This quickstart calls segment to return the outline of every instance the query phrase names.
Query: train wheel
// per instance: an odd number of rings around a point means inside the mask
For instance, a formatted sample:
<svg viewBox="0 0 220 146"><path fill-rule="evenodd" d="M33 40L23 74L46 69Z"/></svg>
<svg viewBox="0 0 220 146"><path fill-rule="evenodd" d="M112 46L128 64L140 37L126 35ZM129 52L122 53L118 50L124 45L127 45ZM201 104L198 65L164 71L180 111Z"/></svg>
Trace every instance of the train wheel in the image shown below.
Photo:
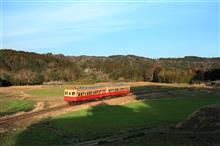
<svg viewBox="0 0 220 146"><path fill-rule="evenodd" d="M75 103L72 101L68 101L69 106L70 105L73 105Z"/></svg>

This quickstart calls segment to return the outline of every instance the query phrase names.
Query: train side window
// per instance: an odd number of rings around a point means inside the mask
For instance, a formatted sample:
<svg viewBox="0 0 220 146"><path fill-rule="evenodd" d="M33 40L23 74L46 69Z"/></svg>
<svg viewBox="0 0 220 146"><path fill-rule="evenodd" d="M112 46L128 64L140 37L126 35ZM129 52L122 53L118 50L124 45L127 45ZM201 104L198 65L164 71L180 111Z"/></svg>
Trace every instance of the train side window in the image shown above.
<svg viewBox="0 0 220 146"><path fill-rule="evenodd" d="M75 92L72 92L73 97L75 94Z"/></svg>
<svg viewBox="0 0 220 146"><path fill-rule="evenodd" d="M65 95L68 95L68 92L66 90Z"/></svg>
<svg viewBox="0 0 220 146"><path fill-rule="evenodd" d="M71 92L69 92L69 95L71 95Z"/></svg>

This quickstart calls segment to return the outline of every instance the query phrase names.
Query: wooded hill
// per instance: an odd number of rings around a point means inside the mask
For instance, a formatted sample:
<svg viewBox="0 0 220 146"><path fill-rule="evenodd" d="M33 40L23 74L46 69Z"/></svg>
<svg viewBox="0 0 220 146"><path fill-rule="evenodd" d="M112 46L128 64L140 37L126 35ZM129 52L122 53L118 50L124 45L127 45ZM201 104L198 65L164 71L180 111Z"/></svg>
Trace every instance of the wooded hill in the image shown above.
<svg viewBox="0 0 220 146"><path fill-rule="evenodd" d="M205 58L190 56L182 58L168 58L152 59L131 55L121 56L123 55L118 55L106 57L86 56L65 56L61 54L57 55L49 53L47 54L40 54L20 51L8 50L0 50L0 86L12 85L41 84L44 82L55 81L120 81L151 81L155 82L178 83L189 83L213 80L220 80L220 58Z"/></svg>

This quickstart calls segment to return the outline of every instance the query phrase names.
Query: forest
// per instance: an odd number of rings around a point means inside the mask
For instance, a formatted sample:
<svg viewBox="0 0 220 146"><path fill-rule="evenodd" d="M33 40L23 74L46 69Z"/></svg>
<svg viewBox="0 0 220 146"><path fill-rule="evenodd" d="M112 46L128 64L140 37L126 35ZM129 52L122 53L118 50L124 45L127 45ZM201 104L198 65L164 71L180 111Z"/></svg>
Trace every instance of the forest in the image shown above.
<svg viewBox="0 0 220 146"><path fill-rule="evenodd" d="M17 51L9 49L2 49L0 52L0 86L21 85L29 85L42 84L47 82L56 81L68 82L75 81L93 81L97 82L112 81L146 81L168 83L198 83L202 82L220 80L220 57L212 58L207 58L192 56L188 56L181 58L163 58L155 59L142 57L131 55L117 55L105 57L106 56L65 56L62 54L54 54L50 53L44 54L39 54L31 52Z"/></svg>

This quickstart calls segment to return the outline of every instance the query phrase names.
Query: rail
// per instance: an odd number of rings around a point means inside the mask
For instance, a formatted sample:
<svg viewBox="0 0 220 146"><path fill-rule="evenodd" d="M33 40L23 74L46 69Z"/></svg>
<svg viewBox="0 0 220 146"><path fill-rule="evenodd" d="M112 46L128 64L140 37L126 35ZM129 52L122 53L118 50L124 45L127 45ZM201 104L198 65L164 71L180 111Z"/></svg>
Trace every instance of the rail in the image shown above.
<svg viewBox="0 0 220 146"><path fill-rule="evenodd" d="M0 126L10 124L12 122L23 119L30 117L36 116L39 115L50 112L60 110L65 108L72 107L68 105L61 105L63 106L59 106L51 108L38 111L34 112L32 112L25 114L20 115L7 118L3 119L0 120Z"/></svg>

